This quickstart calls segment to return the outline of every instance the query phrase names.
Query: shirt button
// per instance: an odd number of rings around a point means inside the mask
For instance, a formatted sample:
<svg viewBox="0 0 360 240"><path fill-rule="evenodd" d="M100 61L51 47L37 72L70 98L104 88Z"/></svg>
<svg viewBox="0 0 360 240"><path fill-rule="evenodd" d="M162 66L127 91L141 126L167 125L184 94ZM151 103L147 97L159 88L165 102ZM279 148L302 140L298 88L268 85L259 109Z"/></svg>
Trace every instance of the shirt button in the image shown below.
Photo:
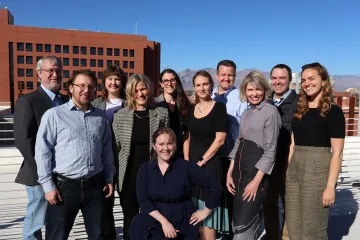
<svg viewBox="0 0 360 240"><path fill-rule="evenodd" d="M166 187L164 186L166 185L162 185L162 188Z"/></svg>

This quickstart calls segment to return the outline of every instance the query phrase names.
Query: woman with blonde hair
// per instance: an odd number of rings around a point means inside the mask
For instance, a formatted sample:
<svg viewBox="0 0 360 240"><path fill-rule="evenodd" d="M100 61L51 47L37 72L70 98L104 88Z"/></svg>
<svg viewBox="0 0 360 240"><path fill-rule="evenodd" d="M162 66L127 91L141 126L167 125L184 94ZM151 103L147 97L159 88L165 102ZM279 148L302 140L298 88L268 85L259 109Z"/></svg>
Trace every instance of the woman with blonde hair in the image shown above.
<svg viewBox="0 0 360 240"><path fill-rule="evenodd" d="M233 211L232 224L235 240L258 239L260 233L259 228L261 220L261 207L265 199L266 193L268 189L267 176L271 174L275 161L277 140L281 126L281 119L276 107L266 101L271 91L267 80L260 72L252 71L245 77L240 86L240 92L243 99L248 101L249 107L241 116L239 134L232 151L229 156L231 160L230 166L227 175L227 187L229 192L234 195L233 200Z"/></svg>
<svg viewBox="0 0 360 240"><path fill-rule="evenodd" d="M125 108L121 109L114 115L112 124L114 136L115 150L115 158L117 161L118 171L118 179L117 188L120 198L120 203L122 207L124 216L124 240L129 239L129 229L132 218L139 212L139 207L136 196L136 176L141 165L150 159L151 147L151 138L154 132L158 129L169 125L168 110L161 107L153 108L152 105L154 102L149 79L143 74L134 74L128 80L126 87L126 99Z"/></svg>
<svg viewBox="0 0 360 240"><path fill-rule="evenodd" d="M341 165L345 134L345 120L343 112L341 108L333 103L332 88L329 75L325 67L318 63L311 63L303 66L301 76L301 91L299 95L299 99L292 123L292 143L290 147L289 162L286 180L286 201L285 206L286 222L291 240L309 239L323 240L328 239L327 232L329 209L335 202L335 189L337 180Z"/></svg>

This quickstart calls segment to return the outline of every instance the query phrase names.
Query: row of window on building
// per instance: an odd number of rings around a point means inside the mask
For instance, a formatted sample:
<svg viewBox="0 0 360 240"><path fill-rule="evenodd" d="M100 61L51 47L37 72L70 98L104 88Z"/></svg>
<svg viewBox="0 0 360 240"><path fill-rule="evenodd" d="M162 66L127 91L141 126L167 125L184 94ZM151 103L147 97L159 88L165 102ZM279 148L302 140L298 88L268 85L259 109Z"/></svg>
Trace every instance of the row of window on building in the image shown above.
<svg viewBox="0 0 360 240"><path fill-rule="evenodd" d="M18 77L34 77L34 70L32 69L28 69L18 68ZM70 70L63 70L62 77L65 78L70 78ZM99 78L97 79L101 79L102 77L102 71L97 71L99 72L93 71L92 72ZM129 77L135 73L128 73ZM75 70L73 70L73 73L77 71Z"/></svg>
<svg viewBox="0 0 360 240"><path fill-rule="evenodd" d="M94 59L90 59L89 64L90 67L104 67L104 63L106 60L106 66L108 66L115 65L123 68L127 68L134 69L135 65L134 61L122 61L122 66L120 66L120 60L110 60ZM18 55L17 58L17 63L20 64L33 64L33 56L26 56ZM87 67L88 63L87 59L72 58L72 66L76 66ZM60 58L61 61L62 59L63 66L70 66L70 58ZM36 62L43 57L39 56L37 57L36 58Z"/></svg>
<svg viewBox="0 0 360 240"><path fill-rule="evenodd" d="M100 47L96 47L76 46L72 46L72 53L75 54L80 54L87 55L89 50L90 55L98 55L103 56L104 54L104 48ZM18 42L17 45L17 51L23 51L32 52L33 50L33 44L31 43L26 43ZM52 52L52 45L50 44L35 44L36 46L36 52ZM55 53L60 53L69 54L70 52L70 46L68 45L54 45ZM108 56L120 56L120 48L105 48L107 57ZM122 57L135 57L135 50L133 49L122 49Z"/></svg>

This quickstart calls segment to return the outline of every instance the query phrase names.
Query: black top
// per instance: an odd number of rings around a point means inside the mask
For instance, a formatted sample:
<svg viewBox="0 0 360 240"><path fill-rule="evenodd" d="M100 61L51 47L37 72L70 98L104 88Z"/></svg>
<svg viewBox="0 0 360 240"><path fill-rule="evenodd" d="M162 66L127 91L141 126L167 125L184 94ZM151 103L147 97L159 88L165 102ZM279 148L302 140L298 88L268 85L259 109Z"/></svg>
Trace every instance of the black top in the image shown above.
<svg viewBox="0 0 360 240"><path fill-rule="evenodd" d="M227 132L227 115L225 103L215 102L215 104L210 112L207 116L200 118L196 118L194 115L194 110L195 106L191 106L189 107L185 121L185 125L190 133L190 146L194 147L209 148L213 142L216 136L216 132Z"/></svg>
<svg viewBox="0 0 360 240"><path fill-rule="evenodd" d="M128 182L135 183L137 174L139 169L142 164L149 160L149 143L150 133L149 126L150 128L149 121L149 110L145 111L134 111L134 120L132 133L131 138L131 143L130 154L124 179L124 182ZM126 191L133 191L135 196L135 190L133 185L124 185L123 190Z"/></svg>
<svg viewBox="0 0 360 240"><path fill-rule="evenodd" d="M295 145L305 146L326 147L331 147L330 138L345 138L345 120L343 112L341 108L333 104L331 108L325 117L321 117L318 108L310 108L308 112L303 116L301 120L293 119L292 123L292 127L294 135Z"/></svg>
<svg viewBox="0 0 360 240"><path fill-rule="evenodd" d="M149 157L149 143L150 135L149 137L150 132L149 127L150 127L149 118L149 112L148 110L146 111L135 111L134 114L134 119L133 130L131 140L131 150L130 155L134 159L146 159L146 161Z"/></svg>

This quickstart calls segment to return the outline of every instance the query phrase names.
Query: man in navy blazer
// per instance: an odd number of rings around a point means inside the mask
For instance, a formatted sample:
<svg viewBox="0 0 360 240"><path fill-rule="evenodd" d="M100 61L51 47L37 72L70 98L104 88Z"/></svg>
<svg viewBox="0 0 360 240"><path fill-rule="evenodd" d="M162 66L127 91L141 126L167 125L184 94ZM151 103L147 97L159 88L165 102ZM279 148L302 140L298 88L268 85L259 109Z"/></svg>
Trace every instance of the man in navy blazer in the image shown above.
<svg viewBox="0 0 360 240"><path fill-rule="evenodd" d="M41 228L44 226L47 207L47 202L42 188L38 182L37 167L34 157L35 153L35 146L36 136L41 119L44 113L49 109L67 102L67 97L59 93L62 82L62 64L60 60L53 56L48 56L38 60L36 68L38 79L42 84L34 91L19 97L16 102L14 120L14 126L15 144L21 153L24 159L17 176L15 182L26 186L28 198L27 212L25 216L22 239L42 239Z"/></svg>

